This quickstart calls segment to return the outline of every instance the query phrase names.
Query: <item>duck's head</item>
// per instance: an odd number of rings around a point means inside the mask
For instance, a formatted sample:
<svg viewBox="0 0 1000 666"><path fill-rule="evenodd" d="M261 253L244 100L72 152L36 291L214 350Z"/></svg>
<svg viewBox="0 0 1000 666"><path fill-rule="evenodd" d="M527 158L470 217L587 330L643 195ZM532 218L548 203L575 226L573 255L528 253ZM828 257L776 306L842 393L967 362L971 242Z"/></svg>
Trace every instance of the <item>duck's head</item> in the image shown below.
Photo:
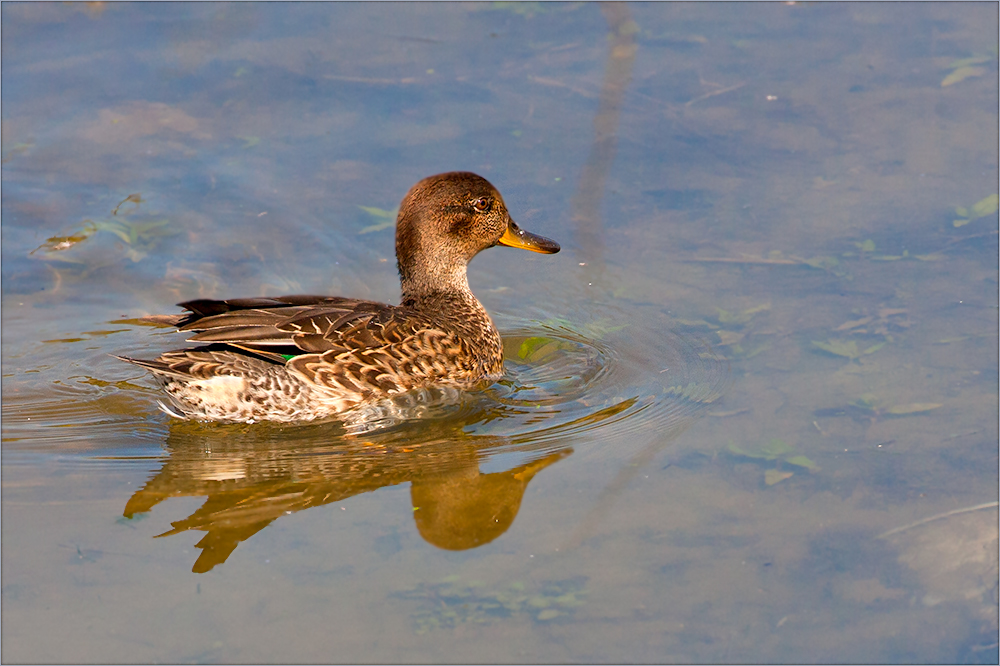
<svg viewBox="0 0 1000 666"><path fill-rule="evenodd" d="M396 252L404 299L443 290L468 289L466 270L468 262L482 250L497 245L505 245L548 254L559 252L560 247L556 242L521 230L510 217L501 194L485 179L470 172L451 172L425 178L412 187L402 201L397 219Z"/></svg>

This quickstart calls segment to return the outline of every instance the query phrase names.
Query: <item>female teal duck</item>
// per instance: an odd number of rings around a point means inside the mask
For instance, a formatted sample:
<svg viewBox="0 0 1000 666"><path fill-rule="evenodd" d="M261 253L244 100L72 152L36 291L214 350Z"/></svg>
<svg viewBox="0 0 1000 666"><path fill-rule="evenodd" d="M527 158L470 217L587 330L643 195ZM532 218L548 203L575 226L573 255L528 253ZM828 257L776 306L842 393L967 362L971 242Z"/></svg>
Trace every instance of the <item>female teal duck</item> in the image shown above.
<svg viewBox="0 0 1000 666"><path fill-rule="evenodd" d="M467 389L493 382L502 375L502 341L489 315L469 289L466 264L482 250L499 244L548 254L560 251L558 243L520 230L509 215L501 195L486 179L472 173L456 172L431 176L415 184L403 199L397 219L396 250L402 293L400 306L346 298L300 295L271 298L191 301L179 304L190 314L155 316L154 320L197 333L189 339L210 345L164 353L155 360L122 359L147 368L160 378L176 409L160 405L169 414L181 418L236 422L273 421L289 422L329 417L415 389L436 387Z"/></svg>

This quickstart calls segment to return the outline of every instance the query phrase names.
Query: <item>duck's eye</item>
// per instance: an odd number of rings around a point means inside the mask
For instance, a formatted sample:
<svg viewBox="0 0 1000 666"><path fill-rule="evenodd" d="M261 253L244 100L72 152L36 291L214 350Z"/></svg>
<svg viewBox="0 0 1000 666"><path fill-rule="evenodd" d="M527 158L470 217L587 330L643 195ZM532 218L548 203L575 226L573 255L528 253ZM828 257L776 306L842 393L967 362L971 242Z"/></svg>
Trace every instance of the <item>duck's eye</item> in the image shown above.
<svg viewBox="0 0 1000 666"><path fill-rule="evenodd" d="M485 213L490 210L492 203L491 199L488 197L482 197L473 202L473 206L477 211Z"/></svg>

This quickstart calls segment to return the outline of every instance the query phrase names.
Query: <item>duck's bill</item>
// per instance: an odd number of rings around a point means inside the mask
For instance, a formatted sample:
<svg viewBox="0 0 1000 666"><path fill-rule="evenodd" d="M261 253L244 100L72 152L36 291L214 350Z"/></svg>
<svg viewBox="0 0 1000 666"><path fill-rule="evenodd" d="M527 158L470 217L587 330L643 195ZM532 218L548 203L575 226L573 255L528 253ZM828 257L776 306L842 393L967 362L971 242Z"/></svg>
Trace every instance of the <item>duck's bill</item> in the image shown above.
<svg viewBox="0 0 1000 666"><path fill-rule="evenodd" d="M506 230L498 241L498 244L532 251L540 253L551 254L559 252L561 248L559 244L547 238L522 230L512 221L510 221Z"/></svg>

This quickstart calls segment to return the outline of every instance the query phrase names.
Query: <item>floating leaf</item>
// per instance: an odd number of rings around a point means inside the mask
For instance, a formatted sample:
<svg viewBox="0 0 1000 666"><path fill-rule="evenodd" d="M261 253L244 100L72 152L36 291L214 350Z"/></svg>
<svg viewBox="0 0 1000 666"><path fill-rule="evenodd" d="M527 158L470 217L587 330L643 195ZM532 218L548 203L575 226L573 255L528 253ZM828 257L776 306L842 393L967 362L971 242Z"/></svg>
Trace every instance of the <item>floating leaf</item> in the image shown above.
<svg viewBox="0 0 1000 666"><path fill-rule="evenodd" d="M936 409L944 405L940 403L912 403L908 404L896 405L885 410L885 414L898 415L898 416L924 413Z"/></svg>
<svg viewBox="0 0 1000 666"><path fill-rule="evenodd" d="M875 250L876 246L873 240L869 239L862 242L855 242L854 245L859 248L863 252L872 252Z"/></svg>
<svg viewBox="0 0 1000 666"><path fill-rule="evenodd" d="M969 217L969 213L967 209L959 206L955 208L955 210L956 214L962 217Z"/></svg>
<svg viewBox="0 0 1000 666"><path fill-rule="evenodd" d="M795 473L788 471L782 471L774 469L765 470L765 482L768 487L776 484L793 476Z"/></svg>
<svg viewBox="0 0 1000 666"><path fill-rule="evenodd" d="M971 77L981 76L987 73L987 69L983 67L973 66L958 67L942 80L941 87L946 87L954 84Z"/></svg>

